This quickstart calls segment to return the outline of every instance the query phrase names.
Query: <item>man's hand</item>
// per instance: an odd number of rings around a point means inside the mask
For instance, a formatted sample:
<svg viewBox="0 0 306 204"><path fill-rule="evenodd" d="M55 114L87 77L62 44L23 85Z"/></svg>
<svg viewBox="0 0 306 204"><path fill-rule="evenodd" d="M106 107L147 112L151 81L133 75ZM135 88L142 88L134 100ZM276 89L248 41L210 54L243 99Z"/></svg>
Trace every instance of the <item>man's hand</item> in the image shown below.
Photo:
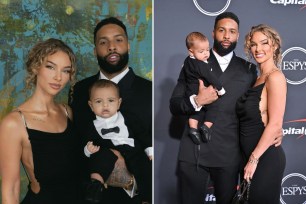
<svg viewBox="0 0 306 204"><path fill-rule="evenodd" d="M199 80L199 88L198 95L196 97L196 101L197 105L202 106L209 104L217 100L218 98L216 90L211 86L205 87L203 81L201 80Z"/></svg>
<svg viewBox="0 0 306 204"><path fill-rule="evenodd" d="M283 137L283 133L282 129L280 129L277 134L273 143L275 146L276 147L281 145Z"/></svg>
<svg viewBox="0 0 306 204"><path fill-rule="evenodd" d="M134 177L128 170L126 166L124 158L122 156L119 151L111 149L113 152L118 158L115 164L115 166L111 174L107 180L106 183L107 185L115 187L119 187L124 188L130 190L133 186L134 181Z"/></svg>

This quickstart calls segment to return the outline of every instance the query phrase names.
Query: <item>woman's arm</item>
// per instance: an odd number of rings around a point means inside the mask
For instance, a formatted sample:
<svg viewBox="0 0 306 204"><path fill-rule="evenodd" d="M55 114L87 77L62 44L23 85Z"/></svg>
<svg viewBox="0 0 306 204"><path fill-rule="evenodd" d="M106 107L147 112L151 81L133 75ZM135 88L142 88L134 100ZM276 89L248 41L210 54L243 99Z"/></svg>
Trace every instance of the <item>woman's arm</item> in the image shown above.
<svg viewBox="0 0 306 204"><path fill-rule="evenodd" d="M20 186L20 161L22 153L22 131L20 127L24 127L22 123L18 114L13 112L3 119L0 124L0 175L2 179L2 204L19 204Z"/></svg>
<svg viewBox="0 0 306 204"><path fill-rule="evenodd" d="M286 100L287 88L286 84L286 80L284 76L281 72L275 72L270 75L266 82L267 98L267 110L268 118L266 126L262 135L255 149L254 149L249 161L254 160L255 164L251 162L248 162L245 168L245 178L248 176L252 177L255 171L256 167L256 160L260 162L260 158L265 151L272 145L274 144L275 139L275 135L278 135L280 130L282 129L284 113L285 113Z"/></svg>
<svg viewBox="0 0 306 204"><path fill-rule="evenodd" d="M275 139L275 135L278 135L280 129L282 129L284 115L285 111L286 101L287 88L286 84L286 80L284 76L281 72L275 72L270 75L266 82L267 96L267 108L268 120L264 131L256 147L253 152L255 157L260 158L263 153L273 144Z"/></svg>

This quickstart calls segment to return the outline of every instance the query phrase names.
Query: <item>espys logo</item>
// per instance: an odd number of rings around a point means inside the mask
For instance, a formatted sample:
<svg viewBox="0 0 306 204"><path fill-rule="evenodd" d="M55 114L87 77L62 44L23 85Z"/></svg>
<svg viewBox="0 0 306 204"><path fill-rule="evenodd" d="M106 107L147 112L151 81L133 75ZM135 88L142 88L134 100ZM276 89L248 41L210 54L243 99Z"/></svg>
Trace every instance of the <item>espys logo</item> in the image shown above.
<svg viewBox="0 0 306 204"><path fill-rule="evenodd" d="M306 178L304 175L297 173L291 173L282 179L281 194L280 200L282 204L289 204L293 203L298 204L306 204Z"/></svg>
<svg viewBox="0 0 306 204"><path fill-rule="evenodd" d="M214 12L210 12L202 8L207 7L206 5L205 7L203 1L199 0L193 0L194 3L197 9L204 14L210 16L216 16L224 12L228 7L231 1L232 0L226 0L226 4L225 5L221 10ZM215 1L214 2L215 4ZM199 3L200 2L202 3Z"/></svg>
<svg viewBox="0 0 306 204"><path fill-rule="evenodd" d="M292 47L283 52L281 61L281 65L283 72L285 75L288 83L294 85L299 85L305 82L306 80L306 51L304 48L298 47Z"/></svg>
<svg viewBox="0 0 306 204"><path fill-rule="evenodd" d="M302 125L306 123L306 119L298 119L300 120L295 120L284 122L283 133L284 136L289 135L295 135L297 139L299 139L305 136L306 132L306 128ZM290 125L287 125L288 124Z"/></svg>

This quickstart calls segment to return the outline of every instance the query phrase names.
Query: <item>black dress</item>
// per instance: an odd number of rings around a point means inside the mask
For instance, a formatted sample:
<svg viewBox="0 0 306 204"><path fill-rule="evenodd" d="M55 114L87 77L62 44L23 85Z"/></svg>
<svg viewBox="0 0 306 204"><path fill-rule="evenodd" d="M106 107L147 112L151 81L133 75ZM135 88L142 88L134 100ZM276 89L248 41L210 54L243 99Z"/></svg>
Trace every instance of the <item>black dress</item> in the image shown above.
<svg viewBox="0 0 306 204"><path fill-rule="evenodd" d="M280 204L280 199L281 183L285 166L286 160L284 152L281 146L276 147L272 144L264 153L260 158L258 165L251 181L249 200L249 204ZM261 95L265 82L255 87L249 89L243 96L239 98L236 105L236 109L239 120L239 124L240 144L244 160L243 167L245 166L252 152L255 148L260 139L265 127L260 114L259 103L261 99Z"/></svg>
<svg viewBox="0 0 306 204"><path fill-rule="evenodd" d="M77 162L76 141L75 134L72 127L72 123L67 116L67 127L62 133L51 133L28 128L25 119L24 121L32 149L34 168L34 175L40 185L40 190L37 194L32 191L29 185L27 194L21 204L72 204L79 203L77 186L78 182L76 160ZM19 111L23 119L24 119L23 114Z"/></svg>

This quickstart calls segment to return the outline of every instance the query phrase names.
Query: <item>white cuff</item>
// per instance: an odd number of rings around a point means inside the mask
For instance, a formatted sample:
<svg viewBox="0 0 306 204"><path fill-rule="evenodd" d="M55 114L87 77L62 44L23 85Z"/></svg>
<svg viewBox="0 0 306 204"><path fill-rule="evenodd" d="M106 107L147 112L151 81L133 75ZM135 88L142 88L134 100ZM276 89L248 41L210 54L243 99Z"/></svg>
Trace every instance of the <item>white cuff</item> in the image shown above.
<svg viewBox="0 0 306 204"><path fill-rule="evenodd" d="M221 96L225 94L226 92L224 88L222 86L222 89L218 91L217 92L219 96Z"/></svg>
<svg viewBox="0 0 306 204"><path fill-rule="evenodd" d="M199 108L195 102L195 99L196 95L194 94L195 95L191 95L189 99L190 99L190 101L193 106L195 110L196 111L200 111L202 107L203 106L199 106Z"/></svg>
<svg viewBox="0 0 306 204"><path fill-rule="evenodd" d="M84 154L88 157L90 157L91 153L92 154L87 148L87 144L84 148Z"/></svg>
<svg viewBox="0 0 306 204"><path fill-rule="evenodd" d="M146 154L148 157L153 156L153 147L149 147L144 150Z"/></svg>
<svg viewBox="0 0 306 204"><path fill-rule="evenodd" d="M137 195L137 188L138 190L137 184L135 178L134 179L134 184L132 189L130 190L125 189L123 188L126 193L132 198Z"/></svg>

